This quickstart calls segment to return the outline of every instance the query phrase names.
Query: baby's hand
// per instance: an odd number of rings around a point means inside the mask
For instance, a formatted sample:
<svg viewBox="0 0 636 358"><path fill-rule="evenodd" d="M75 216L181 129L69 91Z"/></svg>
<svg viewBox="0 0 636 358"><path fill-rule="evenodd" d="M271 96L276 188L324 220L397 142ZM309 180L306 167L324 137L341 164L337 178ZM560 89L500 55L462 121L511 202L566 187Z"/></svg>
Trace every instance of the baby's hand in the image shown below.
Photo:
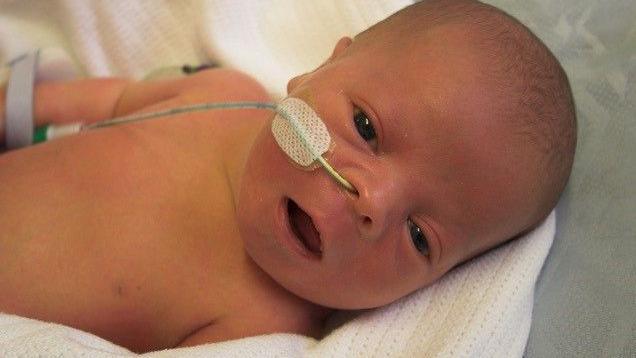
<svg viewBox="0 0 636 358"><path fill-rule="evenodd" d="M217 68L202 70L188 76L168 79L136 82L122 78L95 78L67 81L49 82L37 84L34 90L34 126L38 127L47 124L60 124L80 122L88 124L141 111L148 111L180 105L238 100L246 100L269 101L270 99L263 87L247 75L233 70ZM0 148L4 142L4 120L0 116ZM0 98L0 113L4 113L5 102L4 89Z"/></svg>
<svg viewBox="0 0 636 358"><path fill-rule="evenodd" d="M76 122L90 123L112 117L114 109L124 90L131 82L125 79L117 78L102 78L98 79L86 79L67 81L44 82L36 85L34 89L34 126L37 127L46 124L60 124ZM4 145L5 133L5 123L4 118L6 89L3 88L0 97L0 146Z"/></svg>

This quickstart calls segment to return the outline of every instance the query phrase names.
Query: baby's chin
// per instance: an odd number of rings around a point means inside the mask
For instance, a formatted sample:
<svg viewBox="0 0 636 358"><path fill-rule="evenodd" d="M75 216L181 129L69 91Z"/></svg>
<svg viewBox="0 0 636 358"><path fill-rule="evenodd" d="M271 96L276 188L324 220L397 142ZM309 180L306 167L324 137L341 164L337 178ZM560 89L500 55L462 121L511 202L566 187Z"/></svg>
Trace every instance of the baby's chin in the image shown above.
<svg viewBox="0 0 636 358"><path fill-rule="evenodd" d="M287 290L297 296L316 305L332 309L341 310L353 310L370 309L385 306L403 297L409 293L397 294L391 291L383 292L354 293L355 291L350 289L348 290L340 288L333 288L318 285L310 287L304 284L299 286L293 285L288 285L278 282Z"/></svg>
<svg viewBox="0 0 636 358"><path fill-rule="evenodd" d="M386 298L375 298L367 296L346 297L328 298L322 301L323 304L312 301L316 304L333 309L340 310L361 310L379 308L390 304L405 296L401 296Z"/></svg>

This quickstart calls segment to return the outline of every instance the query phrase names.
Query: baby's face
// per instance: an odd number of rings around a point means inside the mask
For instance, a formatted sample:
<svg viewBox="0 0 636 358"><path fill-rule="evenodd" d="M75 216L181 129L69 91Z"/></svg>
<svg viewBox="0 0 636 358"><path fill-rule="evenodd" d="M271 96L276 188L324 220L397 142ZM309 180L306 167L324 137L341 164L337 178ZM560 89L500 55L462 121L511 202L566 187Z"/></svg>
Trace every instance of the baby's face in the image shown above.
<svg viewBox="0 0 636 358"><path fill-rule="evenodd" d="M507 133L488 118L488 91L475 75L480 68L462 46L453 46L450 37L398 51L380 45L340 42L330 60L314 72L296 78L289 83L289 96L302 99L311 106L326 124L332 139L331 148L323 157L356 188L358 194L350 193L337 183L321 168L306 170L291 161L276 143L268 125L260 134L252 149L241 185L238 208L241 233L249 256L279 284L300 297L325 306L345 309L368 308L386 304L434 281L456 265L516 234L520 224L520 195L509 174L517 159L505 153Z"/></svg>

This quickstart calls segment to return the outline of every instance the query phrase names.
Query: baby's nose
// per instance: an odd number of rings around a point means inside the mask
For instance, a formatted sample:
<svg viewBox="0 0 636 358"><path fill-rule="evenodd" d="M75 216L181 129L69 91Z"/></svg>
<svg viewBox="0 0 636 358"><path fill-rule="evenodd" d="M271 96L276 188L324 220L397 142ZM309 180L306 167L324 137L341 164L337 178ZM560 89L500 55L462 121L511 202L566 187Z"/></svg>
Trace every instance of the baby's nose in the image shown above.
<svg viewBox="0 0 636 358"><path fill-rule="evenodd" d="M376 185L370 182L366 183L358 181L353 181L352 183L356 189L355 193L347 194L352 198L354 211L356 216L356 223L362 240L378 240L389 228L389 224L391 220L391 213L395 211L393 203L392 184L387 182L385 185Z"/></svg>

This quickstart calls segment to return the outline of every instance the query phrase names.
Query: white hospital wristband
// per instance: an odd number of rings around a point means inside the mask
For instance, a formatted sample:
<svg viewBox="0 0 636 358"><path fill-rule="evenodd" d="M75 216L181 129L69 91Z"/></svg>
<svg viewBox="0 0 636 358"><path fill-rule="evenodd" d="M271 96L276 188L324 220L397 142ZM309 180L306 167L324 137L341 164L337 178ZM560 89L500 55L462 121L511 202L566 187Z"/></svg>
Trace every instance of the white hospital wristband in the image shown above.
<svg viewBox="0 0 636 358"><path fill-rule="evenodd" d="M34 128L33 119L33 96L35 76L39 53L39 50L35 50L19 57L10 63L11 71L6 89L5 100L5 143L7 150L15 149L31 145L33 141L33 132Z"/></svg>

